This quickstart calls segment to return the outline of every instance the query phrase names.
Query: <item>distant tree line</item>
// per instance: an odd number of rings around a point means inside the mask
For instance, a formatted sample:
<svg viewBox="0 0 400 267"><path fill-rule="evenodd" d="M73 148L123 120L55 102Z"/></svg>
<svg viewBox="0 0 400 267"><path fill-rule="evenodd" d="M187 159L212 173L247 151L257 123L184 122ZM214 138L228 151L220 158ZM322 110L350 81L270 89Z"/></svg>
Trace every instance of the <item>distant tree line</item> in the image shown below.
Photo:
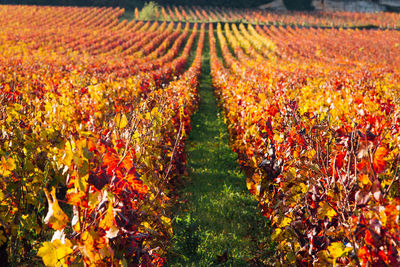
<svg viewBox="0 0 400 267"><path fill-rule="evenodd" d="M130 9L137 7L140 8L144 5L146 1L142 0L71 0L17 0L0 0L0 3L5 4L21 4L44 5L54 5L77 6L118 6ZM211 1L207 0L152 0L161 5L187 5L210 6L237 7L235 8L250 8L271 2L273 1L271 0L215 0ZM283 0L286 7L290 10L312 10L312 0Z"/></svg>
<svg viewBox="0 0 400 267"><path fill-rule="evenodd" d="M60 0L15 0L11 1L7 0L0 0L0 3L7 4L20 4L43 5L53 5L76 6L118 6L130 9L137 7L141 8L147 1L139 0L73 0L68 0L64 1ZM273 1L271 0L215 0L211 1L207 0L152 0L161 5L187 5L210 6L223 6L227 7L248 8L256 7L258 6Z"/></svg>

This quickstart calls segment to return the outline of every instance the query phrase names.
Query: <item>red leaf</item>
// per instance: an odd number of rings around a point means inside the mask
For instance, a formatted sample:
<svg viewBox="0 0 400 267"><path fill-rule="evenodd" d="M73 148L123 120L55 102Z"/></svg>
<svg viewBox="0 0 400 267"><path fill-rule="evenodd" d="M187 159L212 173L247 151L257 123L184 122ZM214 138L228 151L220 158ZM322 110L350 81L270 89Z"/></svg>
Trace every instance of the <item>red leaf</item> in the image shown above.
<svg viewBox="0 0 400 267"><path fill-rule="evenodd" d="M380 258L381 259L387 264L389 264L389 258L384 251L380 250L379 250L378 254Z"/></svg>
<svg viewBox="0 0 400 267"><path fill-rule="evenodd" d="M373 238L373 236L369 230L366 230L365 238L366 244L370 245L372 246L376 246L374 245L375 243L375 242Z"/></svg>
<svg viewBox="0 0 400 267"><path fill-rule="evenodd" d="M364 261L368 261L368 259L370 255L370 253L367 247L365 246L361 247L358 251L358 255L360 259Z"/></svg>
<svg viewBox="0 0 400 267"><path fill-rule="evenodd" d="M119 162L119 160L118 156L110 152L108 152L104 155L103 160L103 166L107 167L107 174L109 175L113 175L113 171L116 169Z"/></svg>
<svg viewBox="0 0 400 267"><path fill-rule="evenodd" d="M373 166L376 173L378 174L384 171L386 166L386 162L384 158L386 157L389 151L384 147L379 147L376 151L374 155Z"/></svg>
<svg viewBox="0 0 400 267"><path fill-rule="evenodd" d="M342 151L340 152L336 155L335 166L337 169L341 169L343 167L344 163L344 159L347 153L346 151Z"/></svg>

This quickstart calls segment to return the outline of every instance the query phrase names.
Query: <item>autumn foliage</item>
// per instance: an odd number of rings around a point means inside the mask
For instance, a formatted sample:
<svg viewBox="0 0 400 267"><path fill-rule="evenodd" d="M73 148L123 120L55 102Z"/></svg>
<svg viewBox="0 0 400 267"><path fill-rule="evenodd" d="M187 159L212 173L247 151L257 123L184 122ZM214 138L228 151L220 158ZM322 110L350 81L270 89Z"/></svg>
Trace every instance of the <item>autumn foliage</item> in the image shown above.
<svg viewBox="0 0 400 267"><path fill-rule="evenodd" d="M209 25L210 61L213 86L227 121L232 149L237 153L241 167L247 174L247 187L259 202L263 212L272 222L277 254L276 265L323 266L329 265L400 266L400 182L398 178L400 131L399 91L400 79L400 32L389 29L398 27L399 15L383 13L361 15L356 13L270 13L258 10L232 10L169 6L157 8L157 22L120 20L125 10L118 8L98 8L0 6L0 248L6 248L10 262L15 265L162 266L172 238L170 206L174 204L171 196L185 171L185 141L190 130L190 117L197 108L199 80L206 26L197 22L244 20L258 25L228 24ZM264 24L279 24L325 26L374 26L375 30L268 26ZM135 9L135 19L140 18L140 11ZM188 64L191 53L195 59ZM182 21L195 21L192 25Z"/></svg>
<svg viewBox="0 0 400 267"><path fill-rule="evenodd" d="M399 13L389 12L374 12L369 13L361 12L342 12L316 11L312 12L290 11L278 11L264 10L252 8L240 9L224 7L177 6L153 6L151 12L149 19L147 6L140 11L135 8L135 18L140 20L140 14L143 14L143 20L175 21L196 22L223 22L236 23L240 22L252 24L267 25L283 25L321 27L355 27L399 29L400 25L399 21L400 17Z"/></svg>
<svg viewBox="0 0 400 267"><path fill-rule="evenodd" d="M0 6L0 128L0 212L1 220L0 243L8 245L9 261L17 265L30 264L52 266L83 264L90 266L162 265L172 232L167 208L171 205L170 194L185 168L184 142L190 129L190 117L196 108L204 35L204 24L199 32L198 25L181 24L153 23L118 21L125 10L110 8L37 7L17 6ZM186 63L197 39L198 43L194 60L191 66Z"/></svg>
<svg viewBox="0 0 400 267"><path fill-rule="evenodd" d="M400 65L398 38L398 31L379 31L331 29L315 29L249 26L245 27L225 24L224 29L218 24L216 40L210 25L210 51L213 83L226 115L233 148L238 154L241 165L248 175L247 187L258 199L265 215L270 218L274 227L273 238L277 244L278 255L277 264L326 266L331 265L395 266L400 264L399 246L400 238L399 218L400 202L398 172L399 150L399 131L398 88L400 81L398 73ZM220 46L223 62L217 56L217 40Z"/></svg>

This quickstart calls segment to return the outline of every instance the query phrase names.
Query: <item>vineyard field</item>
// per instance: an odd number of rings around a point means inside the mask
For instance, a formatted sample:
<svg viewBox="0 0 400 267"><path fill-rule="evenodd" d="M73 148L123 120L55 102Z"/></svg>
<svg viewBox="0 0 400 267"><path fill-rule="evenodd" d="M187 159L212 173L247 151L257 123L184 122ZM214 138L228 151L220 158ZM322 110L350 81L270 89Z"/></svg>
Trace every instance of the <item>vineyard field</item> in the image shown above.
<svg viewBox="0 0 400 267"><path fill-rule="evenodd" d="M244 266L400 266L400 183L398 169L400 154L400 48L399 14L393 13L312 12L274 12L250 9L210 8L182 6L153 6L151 18L146 7L129 11L119 8L0 5L0 260L12 266L203 266L215 265Z"/></svg>
<svg viewBox="0 0 400 267"><path fill-rule="evenodd" d="M195 25L191 30L188 24L179 24L130 22L117 20L124 11L119 9L5 7L1 8L1 115L1 193L2 243L8 240L11 260L18 264L25 264L21 260L33 257L29 254L35 250L45 265L54 266L80 262L87 265L135 263L160 264L165 260L161 256L168 243L172 230L165 210L170 204L168 192L184 170L185 157L183 147L190 125L190 115L196 110L198 81L204 36L204 26ZM189 55L192 50L196 51L195 59L189 64ZM56 231L51 236L49 229Z"/></svg>
<svg viewBox="0 0 400 267"><path fill-rule="evenodd" d="M385 12L373 13L351 12L326 12L322 11L314 12L271 12L267 10L253 9L243 9L215 7L177 6L160 6L154 5L149 9L135 9L134 12L128 12L124 15L133 17L137 20L166 21L178 21L193 22L216 23L220 22L227 23L243 23L257 25L284 25L297 26L320 27L347 27L358 28L363 27L397 29L400 27L399 20L400 15L395 13Z"/></svg>
<svg viewBox="0 0 400 267"><path fill-rule="evenodd" d="M272 238L277 242L278 258L280 263L325 265L330 264L359 265L378 264L398 265L399 215L399 183L397 177L399 150L399 74L398 41L399 31L380 31L324 29L308 29L272 27L241 27L225 24L224 28L218 25L215 39L210 28L211 59L213 83L226 114L233 149L238 153L240 162L248 175L247 182L248 188L258 199L266 216L271 219L275 228ZM222 50L223 61L217 57L216 50L217 39Z"/></svg>

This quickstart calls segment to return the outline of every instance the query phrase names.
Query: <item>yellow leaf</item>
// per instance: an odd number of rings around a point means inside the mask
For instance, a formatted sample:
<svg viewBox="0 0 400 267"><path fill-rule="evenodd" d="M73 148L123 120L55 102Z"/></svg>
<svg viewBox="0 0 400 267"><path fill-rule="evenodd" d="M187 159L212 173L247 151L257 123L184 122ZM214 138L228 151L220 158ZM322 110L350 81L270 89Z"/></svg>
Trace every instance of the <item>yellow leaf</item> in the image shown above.
<svg viewBox="0 0 400 267"><path fill-rule="evenodd" d="M341 242L333 242L328 248L329 255L333 258L333 264L335 265L337 257L338 258L343 257L347 255L350 250L351 252L352 248L353 247L347 247Z"/></svg>
<svg viewBox="0 0 400 267"><path fill-rule="evenodd" d="M111 251L108 243L103 235L97 232L93 231L86 231L82 233L79 248L83 256L83 259L86 264L90 266L102 266L104 258L111 256Z"/></svg>
<svg viewBox="0 0 400 267"><path fill-rule="evenodd" d="M59 239L57 239L52 242L44 242L42 246L39 250L37 255L42 258L43 262L46 266L65 266L66 264L66 260L68 255L72 254L73 252L72 248L70 247L71 243L66 241L64 245Z"/></svg>
<svg viewBox="0 0 400 267"><path fill-rule="evenodd" d="M79 191L78 192L77 188L72 188L67 190L66 197L68 201L68 204L72 205L76 205L79 206L83 205L83 200L85 200L85 196L86 196L85 192Z"/></svg>
<svg viewBox="0 0 400 267"><path fill-rule="evenodd" d="M255 174L251 179L250 177L246 179L246 183L247 187L251 194L258 196L259 194L258 186L259 184L259 176Z"/></svg>
<svg viewBox="0 0 400 267"><path fill-rule="evenodd" d="M101 193L94 191L96 192L91 192L89 195L89 200L88 204L90 208L93 208L97 206L99 202L99 194Z"/></svg>
<svg viewBox="0 0 400 267"><path fill-rule="evenodd" d="M306 193L308 190L308 186L306 184L302 183L299 184L299 185L301 189L302 194L303 193Z"/></svg>
<svg viewBox="0 0 400 267"><path fill-rule="evenodd" d="M121 129L127 126L128 122L127 117L126 118L125 114L123 114L119 122L119 128Z"/></svg>
<svg viewBox="0 0 400 267"><path fill-rule="evenodd" d="M47 224L52 228L56 230L60 230L64 229L67 225L69 221L69 219L67 215L63 212L58 203L58 201L55 194L55 188L53 186L51 193L49 193L45 187L44 191L47 199L49 207L48 208L48 212L44 221Z"/></svg>
<svg viewBox="0 0 400 267"><path fill-rule="evenodd" d="M292 218L286 217L280 222L279 227L284 227L290 224L292 220L290 219Z"/></svg>
<svg viewBox="0 0 400 267"><path fill-rule="evenodd" d="M364 185L372 185L372 183L368 176L369 175L364 174L360 174L358 178L360 182Z"/></svg>
<svg viewBox="0 0 400 267"><path fill-rule="evenodd" d="M277 239L280 235L282 233L282 229L278 228L276 228L272 234L271 236L272 240L277 240Z"/></svg>
<svg viewBox="0 0 400 267"><path fill-rule="evenodd" d="M274 136L274 140L279 143L283 142L284 140L284 134L282 133L275 133Z"/></svg>
<svg viewBox="0 0 400 267"><path fill-rule="evenodd" d="M16 111L21 111L23 108L23 106L19 104L15 103L13 106Z"/></svg>
<svg viewBox="0 0 400 267"><path fill-rule="evenodd" d="M99 227L105 229L105 230L109 230L114 223L115 222L114 218L114 214L113 209L112 202L109 202L108 208L104 217L104 219L99 222Z"/></svg>
<svg viewBox="0 0 400 267"><path fill-rule="evenodd" d="M56 266L57 261L56 250L55 246L50 242L45 242L38 252L38 255L40 258L41 256L43 261L46 266Z"/></svg>
<svg viewBox="0 0 400 267"><path fill-rule="evenodd" d="M165 216L161 216L161 220L165 223L163 224L170 225L171 223L171 219L170 218Z"/></svg>
<svg viewBox="0 0 400 267"><path fill-rule="evenodd" d="M4 157L1 158L0 171L0 175L7 176L9 176L14 169L15 169L16 165L14 159L10 158L7 159Z"/></svg>
<svg viewBox="0 0 400 267"><path fill-rule="evenodd" d="M158 116L156 115L160 112L158 112L158 107L157 106L153 108L151 112L151 114L154 116Z"/></svg>
<svg viewBox="0 0 400 267"><path fill-rule="evenodd" d="M5 196L4 192L1 190L0 191L0 202L3 201L3 200Z"/></svg>
<svg viewBox="0 0 400 267"><path fill-rule="evenodd" d="M379 212L379 219L382 225L382 226L386 227L388 219L388 217L385 212L385 210L383 210Z"/></svg>
<svg viewBox="0 0 400 267"><path fill-rule="evenodd" d="M86 231L81 235L82 245L80 248L81 251L84 257L91 259L94 259L96 255L95 245L95 241L93 236L90 232Z"/></svg>
<svg viewBox="0 0 400 267"><path fill-rule="evenodd" d="M323 202L320 206L317 211L317 217L320 219L324 219L326 215L329 219L330 220L335 216L338 214L336 212L327 202Z"/></svg>

